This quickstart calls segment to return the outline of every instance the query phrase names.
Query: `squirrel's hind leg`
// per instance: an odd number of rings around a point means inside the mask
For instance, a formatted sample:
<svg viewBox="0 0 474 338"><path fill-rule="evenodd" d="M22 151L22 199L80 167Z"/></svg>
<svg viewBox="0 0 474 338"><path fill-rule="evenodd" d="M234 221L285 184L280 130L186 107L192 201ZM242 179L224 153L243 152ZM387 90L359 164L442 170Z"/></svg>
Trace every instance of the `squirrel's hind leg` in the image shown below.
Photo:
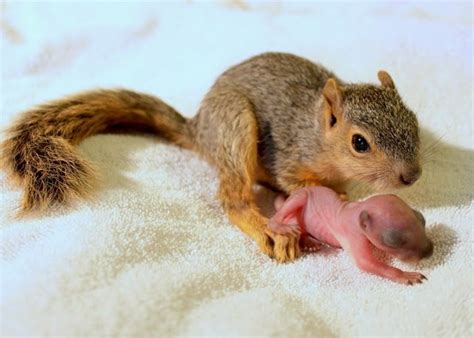
<svg viewBox="0 0 474 338"><path fill-rule="evenodd" d="M214 135L214 139L202 140L215 150L212 155L214 163L218 166L220 177L219 197L222 204L231 221L235 224L246 234L255 240L263 252L281 262L291 261L299 256L298 238L292 234L282 235L277 234L267 229L268 219L262 215L256 204L253 186L257 179L257 143L258 133L257 124L252 105L242 94L228 90L216 91L204 101L200 113L201 122L210 121L219 129Z"/></svg>

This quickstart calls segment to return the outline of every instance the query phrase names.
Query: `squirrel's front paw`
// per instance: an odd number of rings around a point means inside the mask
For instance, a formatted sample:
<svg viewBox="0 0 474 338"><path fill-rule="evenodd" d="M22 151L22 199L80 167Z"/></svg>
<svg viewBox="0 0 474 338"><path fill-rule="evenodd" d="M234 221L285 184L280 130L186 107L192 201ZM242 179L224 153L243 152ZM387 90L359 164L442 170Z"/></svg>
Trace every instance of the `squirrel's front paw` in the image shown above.
<svg viewBox="0 0 474 338"><path fill-rule="evenodd" d="M428 280L425 276L420 273L416 272L404 272L398 277L394 278L394 281L404 284L408 285L419 284L423 282L423 280Z"/></svg>
<svg viewBox="0 0 474 338"><path fill-rule="evenodd" d="M273 245L273 253L271 256L281 263L290 262L294 260L300 256L299 239L299 234L288 233L283 235L274 232L268 229L264 232L272 239Z"/></svg>
<svg viewBox="0 0 474 338"><path fill-rule="evenodd" d="M288 235L299 236L301 233L301 229L299 225L297 224L290 224L276 223L271 220L270 220L269 224L269 228L275 233L281 235Z"/></svg>

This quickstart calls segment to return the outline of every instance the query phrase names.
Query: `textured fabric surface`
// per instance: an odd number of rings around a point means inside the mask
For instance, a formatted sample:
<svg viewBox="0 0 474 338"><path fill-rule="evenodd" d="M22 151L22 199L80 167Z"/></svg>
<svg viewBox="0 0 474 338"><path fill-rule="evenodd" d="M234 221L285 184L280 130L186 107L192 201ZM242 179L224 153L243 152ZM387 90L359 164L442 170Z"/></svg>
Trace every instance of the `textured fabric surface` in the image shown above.
<svg viewBox="0 0 474 338"><path fill-rule="evenodd" d="M217 75L227 67L261 51L288 51L322 63L348 81L375 82L378 69L388 69L406 103L417 112L423 131L424 148L429 151L421 180L413 187L397 193L425 214L429 234L435 242L434 256L414 267L395 262L396 266L423 272L429 280L422 285L407 287L360 272L344 252L325 252L308 255L291 264L279 265L258 252L255 244L230 224L215 197L218 183L215 171L193 153L179 149L153 136L105 135L91 137L79 146L85 157L101 168L102 183L92 201L79 203L72 208L54 211L43 217L19 220L12 218L15 207L19 205L20 191L8 186L4 174L0 174L1 335L113 335L164 336L186 335L331 336L391 335L438 336L473 336L473 216L472 5L438 4L326 5L308 2L291 5L276 3L249 4L239 1L203 5L192 1L180 4L162 3L123 4L101 3L2 3L1 35L1 127L7 126L20 112L37 103L81 90L99 87L125 87L157 95L190 117ZM259 193L262 208L270 212L272 194L262 189ZM350 192L353 198L364 197L364 189L357 186Z"/></svg>

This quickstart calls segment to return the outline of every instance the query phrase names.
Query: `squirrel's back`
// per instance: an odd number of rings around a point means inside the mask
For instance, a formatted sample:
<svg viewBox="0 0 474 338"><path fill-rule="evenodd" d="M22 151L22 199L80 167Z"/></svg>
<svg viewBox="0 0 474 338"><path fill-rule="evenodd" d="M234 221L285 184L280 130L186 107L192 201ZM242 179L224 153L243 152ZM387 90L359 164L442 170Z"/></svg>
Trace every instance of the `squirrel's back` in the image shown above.
<svg viewBox="0 0 474 338"><path fill-rule="evenodd" d="M311 104L320 97L323 88L329 78L337 78L334 74L322 66L299 56L283 53L264 53L251 58L230 68L218 77L210 92L217 89L228 88L235 90L246 96L254 106L257 119L265 120L278 114L278 119L294 115L303 115L302 109L309 112Z"/></svg>

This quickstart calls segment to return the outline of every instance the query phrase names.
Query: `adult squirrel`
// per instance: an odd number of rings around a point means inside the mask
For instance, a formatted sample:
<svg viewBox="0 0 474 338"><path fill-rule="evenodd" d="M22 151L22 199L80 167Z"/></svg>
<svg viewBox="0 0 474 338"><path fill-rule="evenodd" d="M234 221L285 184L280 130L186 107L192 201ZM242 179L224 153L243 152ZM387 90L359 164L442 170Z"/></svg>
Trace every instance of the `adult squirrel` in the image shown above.
<svg viewBox="0 0 474 338"><path fill-rule="evenodd" d="M8 138L2 143L1 156L10 178L25 189L21 205L22 212L43 210L56 204L63 204L85 196L91 191L91 184L96 176L93 167L76 152L75 146L88 136L121 127L151 130L181 147L194 150L218 168L220 182L219 198L231 221L256 241L262 251L281 262L290 261L299 256L298 239L290 235L279 235L266 229L267 221L256 206L252 185L259 182L287 193L308 185L321 185L337 188L343 183L352 179L364 181L377 188L396 188L413 184L420 177L418 124L414 113L404 105L389 74L384 71L377 73L382 86L367 84L347 84L321 66L295 55L280 53L266 53L251 58L225 71L216 81L203 100L196 116L191 119L184 118L174 109L156 97L126 90L98 90L86 92L41 105L28 111L10 128Z"/></svg>

